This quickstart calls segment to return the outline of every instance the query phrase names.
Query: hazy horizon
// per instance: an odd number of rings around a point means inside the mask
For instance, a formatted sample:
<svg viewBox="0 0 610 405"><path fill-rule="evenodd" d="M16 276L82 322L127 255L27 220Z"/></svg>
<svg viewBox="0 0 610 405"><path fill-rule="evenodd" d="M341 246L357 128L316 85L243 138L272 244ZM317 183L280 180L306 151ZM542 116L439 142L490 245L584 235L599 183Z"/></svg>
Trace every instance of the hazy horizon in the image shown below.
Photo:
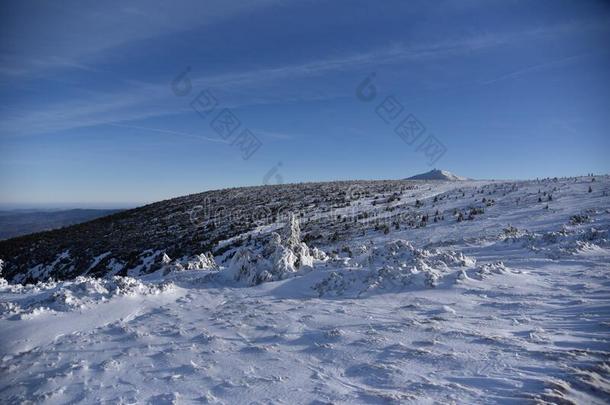
<svg viewBox="0 0 610 405"><path fill-rule="evenodd" d="M128 202L110 202L112 201L100 202L91 201L81 202L76 201L70 202L34 203L28 202L0 203L0 211L21 210L58 210L81 209L130 209L160 201L181 197L187 195L229 188L250 187L259 186L262 184L252 184L250 185L228 185L222 188L210 189L196 191L181 195L170 196L159 200ZM402 180L407 178L395 179L346 179L320 180L319 182L348 181L369 180L373 181L378 180ZM495 179L487 179L482 178L470 180L483 180L514 181L533 180L536 178L517 178ZM552 176L555 177L577 177L586 176L588 173L564 176ZM609 173L592 173L596 176L606 176L610 175ZM296 181L295 183L305 183ZM414 175L420 173L412 173ZM458 175L460 173L453 173Z"/></svg>

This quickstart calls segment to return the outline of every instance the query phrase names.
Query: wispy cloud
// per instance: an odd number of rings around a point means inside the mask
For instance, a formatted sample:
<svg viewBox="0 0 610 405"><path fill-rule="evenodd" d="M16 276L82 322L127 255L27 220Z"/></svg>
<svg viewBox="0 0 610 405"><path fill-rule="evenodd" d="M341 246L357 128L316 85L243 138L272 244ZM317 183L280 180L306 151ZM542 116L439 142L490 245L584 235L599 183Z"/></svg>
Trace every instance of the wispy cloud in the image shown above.
<svg viewBox="0 0 610 405"><path fill-rule="evenodd" d="M110 0L102 4L91 3L84 7L79 1L69 0L61 2L37 2L33 13L32 5L18 2L3 5L4 11L11 15L10 21L3 21L0 31L3 40L0 46L0 75L20 78L29 77L40 77L53 70L70 68L91 69L93 61L119 47L208 25L215 24L239 14L276 4L276 0L247 0L236 2L220 0L208 0L204 2L193 0L182 1L178 4L159 0L135 0L128 3Z"/></svg>
<svg viewBox="0 0 610 405"><path fill-rule="evenodd" d="M409 61L424 61L463 55L512 43L563 34L583 28L579 23L523 31L470 36L414 46L399 43L385 47L372 49L366 52L336 55L303 63L289 64L273 67L212 75L193 75L192 82L195 89L208 87L222 91L226 96L222 101L225 106L231 107L298 100L319 99L325 96L300 87L298 92L290 93L290 84L295 79L316 77L332 72L350 71ZM124 89L111 93L100 93L74 100L44 105L30 105L23 109L8 105L0 114L0 136L48 133L77 128L108 124L116 125L157 116L192 112L186 101L176 99L169 90L169 77L167 83L141 83L129 82ZM542 64L525 68L488 81L483 84L488 84L568 61L552 61ZM267 86L274 86L273 96L267 96L259 90ZM588 29L601 29L596 26Z"/></svg>
<svg viewBox="0 0 610 405"><path fill-rule="evenodd" d="M518 69L512 71L489 80L483 81L479 84L488 85L507 80L515 79L531 73L539 72L565 65L596 54L608 52L604 50L604 51L593 53L588 53L570 56L561 58L547 62L528 66Z"/></svg>
<svg viewBox="0 0 610 405"><path fill-rule="evenodd" d="M155 128L133 125L120 124L112 123L106 124L106 125L119 128L133 129L141 131L161 133L176 136L184 137L217 143L229 143L228 141L218 138L209 137L185 132L159 128Z"/></svg>
<svg viewBox="0 0 610 405"><path fill-rule="evenodd" d="M270 139L283 140L291 140L297 137L293 134L291 134L283 132L267 131L263 130L256 130L256 135L259 135Z"/></svg>

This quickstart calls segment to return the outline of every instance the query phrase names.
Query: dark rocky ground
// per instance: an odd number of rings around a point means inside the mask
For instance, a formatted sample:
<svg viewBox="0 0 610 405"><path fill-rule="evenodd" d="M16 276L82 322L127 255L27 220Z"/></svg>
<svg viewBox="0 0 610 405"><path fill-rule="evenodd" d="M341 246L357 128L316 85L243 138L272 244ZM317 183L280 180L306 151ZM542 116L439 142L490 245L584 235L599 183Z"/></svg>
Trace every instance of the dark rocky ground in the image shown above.
<svg viewBox="0 0 610 405"><path fill-rule="evenodd" d="M383 201L395 202L399 193L414 187L417 182L403 181L349 181L343 182L291 184L215 190L162 201L60 229L0 241L0 258L5 261L3 276L9 281L27 283L49 278L65 279L84 274L103 276L111 272L119 275L144 264L147 256L154 255L153 263L147 263L144 272L153 271L163 252L173 258L211 252L216 255L221 254L228 245L218 246L218 242L246 233L258 226L279 221L289 212L299 212L302 217L309 213L324 214L350 205L351 201L376 196L381 207ZM347 218L340 219L323 217L303 222L305 238L313 239L336 238L349 227L344 226ZM313 230L313 223L328 222L323 235ZM94 259L106 253L102 259Z"/></svg>

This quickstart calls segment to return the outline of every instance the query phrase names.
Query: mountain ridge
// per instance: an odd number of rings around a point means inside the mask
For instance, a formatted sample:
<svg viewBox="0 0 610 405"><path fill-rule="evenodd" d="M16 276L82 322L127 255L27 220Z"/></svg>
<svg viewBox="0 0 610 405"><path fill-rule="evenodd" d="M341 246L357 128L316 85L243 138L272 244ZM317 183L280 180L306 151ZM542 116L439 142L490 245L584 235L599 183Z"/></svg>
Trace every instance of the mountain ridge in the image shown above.
<svg viewBox="0 0 610 405"><path fill-rule="evenodd" d="M418 174L410 177L406 178L406 180L435 180L456 181L460 181L469 180L468 178L456 175L448 171L438 169L434 169L427 172Z"/></svg>

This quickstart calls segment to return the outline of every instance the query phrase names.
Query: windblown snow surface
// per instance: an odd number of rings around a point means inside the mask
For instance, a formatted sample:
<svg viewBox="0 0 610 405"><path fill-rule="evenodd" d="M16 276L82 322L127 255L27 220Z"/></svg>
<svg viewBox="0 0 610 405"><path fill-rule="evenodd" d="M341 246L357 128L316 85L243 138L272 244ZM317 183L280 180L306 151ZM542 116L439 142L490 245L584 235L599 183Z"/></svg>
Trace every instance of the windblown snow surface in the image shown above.
<svg viewBox="0 0 610 405"><path fill-rule="evenodd" d="M162 270L138 277L78 278L68 281L18 285L0 281L0 403L286 403L560 403L607 404L610 397L610 180L609 176L521 182L477 181L421 183L380 206L380 198L356 196L341 214L391 211L386 208L415 206L430 216L418 227L404 227L393 223L318 245L306 241L300 231L310 212L273 225L262 226L243 237L243 244L216 257L202 254L186 264L164 256Z"/></svg>

